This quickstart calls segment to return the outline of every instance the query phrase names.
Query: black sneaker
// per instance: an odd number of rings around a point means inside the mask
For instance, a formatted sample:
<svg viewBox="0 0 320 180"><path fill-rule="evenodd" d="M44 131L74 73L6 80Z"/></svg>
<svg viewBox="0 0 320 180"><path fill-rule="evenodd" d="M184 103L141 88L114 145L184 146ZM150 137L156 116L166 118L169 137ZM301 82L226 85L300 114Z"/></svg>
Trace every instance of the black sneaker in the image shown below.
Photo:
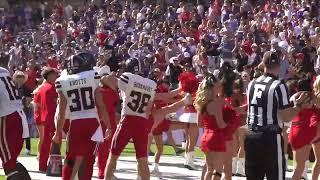
<svg viewBox="0 0 320 180"><path fill-rule="evenodd" d="M176 152L175 152L177 156L179 156L185 152L185 150L183 149L178 148Z"/></svg>
<svg viewBox="0 0 320 180"><path fill-rule="evenodd" d="M190 170L198 170L196 168L189 165L184 165L184 167Z"/></svg>

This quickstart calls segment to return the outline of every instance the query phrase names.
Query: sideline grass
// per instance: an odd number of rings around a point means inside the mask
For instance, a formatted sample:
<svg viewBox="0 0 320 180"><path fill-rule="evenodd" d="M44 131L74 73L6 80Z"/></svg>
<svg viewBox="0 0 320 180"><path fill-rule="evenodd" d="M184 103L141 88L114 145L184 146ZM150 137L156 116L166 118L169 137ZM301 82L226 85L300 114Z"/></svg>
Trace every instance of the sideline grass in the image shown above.
<svg viewBox="0 0 320 180"><path fill-rule="evenodd" d="M135 154L134 145L131 143L129 143L124 150L121 155L122 156L135 156ZM31 141L31 154L36 157L37 151L38 138L32 138ZM175 155L174 150L171 146L165 145L164 147L163 154L167 156L171 156ZM204 158L204 155L199 148L196 148L195 152L195 156L199 158ZM66 145L65 140L62 145L62 154L65 155L66 147ZM153 143L151 146L151 148L152 152L156 152L156 147ZM20 155L22 156L26 156L25 153L25 145ZM294 161L290 160L288 161L288 165L292 166ZM309 163L309 168L311 168L313 163ZM0 176L0 180L6 179L5 178Z"/></svg>
<svg viewBox="0 0 320 180"><path fill-rule="evenodd" d="M135 154L134 145L131 143L129 143L124 150L121 155L124 156L135 156ZM36 156L37 152L37 146L39 139L37 138L32 138L31 141L31 155ZM164 155L171 156L175 155L174 149L171 146L165 145L163 153ZM196 147L195 153L196 157L200 157L200 158L204 157L204 154L197 148ZM65 141L63 141L62 146L62 154L65 155L66 149L66 145ZM152 152L156 152L156 146L153 144L152 143L151 148ZM20 155L22 156L26 156L25 153L25 145Z"/></svg>

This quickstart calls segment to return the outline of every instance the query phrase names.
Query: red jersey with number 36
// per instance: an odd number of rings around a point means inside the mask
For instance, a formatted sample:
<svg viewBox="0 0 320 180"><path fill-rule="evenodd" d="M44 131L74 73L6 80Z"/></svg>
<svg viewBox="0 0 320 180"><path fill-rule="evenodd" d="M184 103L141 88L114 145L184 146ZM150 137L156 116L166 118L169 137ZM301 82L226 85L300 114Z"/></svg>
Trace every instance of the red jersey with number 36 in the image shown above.
<svg viewBox="0 0 320 180"><path fill-rule="evenodd" d="M67 75L59 77L56 81L56 88L58 92L62 92L67 99L67 107L68 117L72 120L92 118L98 119L98 115L96 107L95 102L94 92L99 86L100 77L96 71L92 70L91 71L87 71L75 74Z"/></svg>
<svg viewBox="0 0 320 180"><path fill-rule="evenodd" d="M126 116L137 116L145 118L147 118L147 111L146 113L147 106L150 101L153 101L155 94L155 92L157 85L154 81L151 80L138 75L126 72L120 76L120 77L118 81L118 87L120 90L121 96L122 102L123 100L121 116L123 117Z"/></svg>

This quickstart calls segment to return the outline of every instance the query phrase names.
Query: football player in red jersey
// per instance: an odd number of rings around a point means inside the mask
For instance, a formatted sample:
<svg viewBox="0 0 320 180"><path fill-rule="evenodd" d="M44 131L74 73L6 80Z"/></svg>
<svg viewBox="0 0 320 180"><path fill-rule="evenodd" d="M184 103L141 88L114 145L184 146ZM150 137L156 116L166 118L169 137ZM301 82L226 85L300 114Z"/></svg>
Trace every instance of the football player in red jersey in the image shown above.
<svg viewBox="0 0 320 180"><path fill-rule="evenodd" d="M8 68L9 56L3 53L0 53L0 114L0 148L1 146L0 156L2 161L2 165L7 179L10 180L31 180L28 172L23 165L17 162L17 158L21 151L23 146L23 138L27 138L29 135L28 127L25 114L24 115L21 99L18 95L18 92L13 82L12 81L11 76L7 68Z"/></svg>

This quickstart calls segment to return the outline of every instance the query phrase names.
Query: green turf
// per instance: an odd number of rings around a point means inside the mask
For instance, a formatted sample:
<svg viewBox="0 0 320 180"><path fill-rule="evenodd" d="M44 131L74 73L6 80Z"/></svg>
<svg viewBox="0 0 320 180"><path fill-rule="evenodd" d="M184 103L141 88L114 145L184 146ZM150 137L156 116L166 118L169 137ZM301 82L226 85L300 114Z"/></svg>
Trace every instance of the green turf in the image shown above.
<svg viewBox="0 0 320 180"><path fill-rule="evenodd" d="M5 176L1 175L0 176L0 180L5 180L6 179Z"/></svg>
<svg viewBox="0 0 320 180"><path fill-rule="evenodd" d="M124 150L121 155L124 156L135 156L135 154L134 145L131 143L129 143ZM35 156L36 156L37 152L37 150L38 138L32 138L31 141L31 154ZM166 155L171 156L175 154L174 151L174 149L170 146L165 145L164 148L163 154ZM195 153L196 157L202 157L204 156L202 152L197 148L196 147ZM66 147L65 142L63 142L62 147L62 151L61 151L63 155L65 155L65 151ZM156 147L153 143L151 146L151 148L152 152L156 152ZM22 153L21 151L21 156L25 156L25 148L24 146Z"/></svg>

